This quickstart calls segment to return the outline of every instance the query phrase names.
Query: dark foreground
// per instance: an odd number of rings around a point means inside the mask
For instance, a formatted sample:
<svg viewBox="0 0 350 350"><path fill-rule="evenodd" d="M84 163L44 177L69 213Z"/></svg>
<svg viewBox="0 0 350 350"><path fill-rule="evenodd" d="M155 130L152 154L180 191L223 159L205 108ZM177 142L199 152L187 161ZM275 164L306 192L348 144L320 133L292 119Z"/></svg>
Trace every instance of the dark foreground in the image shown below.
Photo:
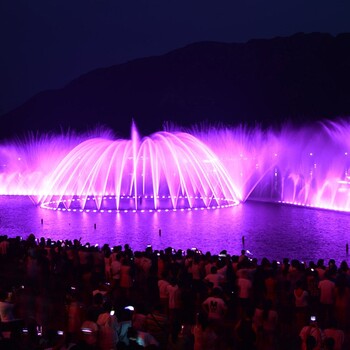
<svg viewBox="0 0 350 350"><path fill-rule="evenodd" d="M350 271L346 262L337 267L334 261L302 262L286 259L280 264L275 261L250 259L242 252L232 256L225 251L216 256L198 250L176 251L170 248L155 252L150 246L143 251L133 251L128 245L112 247L105 245L101 248L75 241L62 241L38 240L31 234L27 239L0 237L0 285L1 349L136 349L140 348L179 349L306 349L306 336L304 345L300 333L304 327L307 333L317 330L316 342L319 335L324 349L338 349L337 337L344 335L344 341L340 349L348 349L350 345ZM318 349L318 343L314 348L311 340L307 349ZM330 334L336 342L335 346L330 338Z"/></svg>

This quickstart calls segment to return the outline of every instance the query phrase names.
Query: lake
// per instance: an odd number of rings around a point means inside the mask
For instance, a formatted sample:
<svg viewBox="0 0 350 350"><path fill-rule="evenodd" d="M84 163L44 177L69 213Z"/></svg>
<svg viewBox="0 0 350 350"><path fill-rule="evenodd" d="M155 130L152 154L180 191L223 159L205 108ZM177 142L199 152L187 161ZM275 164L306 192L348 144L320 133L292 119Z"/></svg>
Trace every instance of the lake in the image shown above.
<svg viewBox="0 0 350 350"><path fill-rule="evenodd" d="M116 245L128 243L135 250L144 250L149 243L156 249L163 249L170 247L177 249L198 248L204 252L209 251L216 254L225 249L231 254L239 254L242 248L249 250L252 257L281 260L285 257L299 259L305 261L334 258L338 262L349 259L345 246L349 240L350 214L346 213L285 205L274 203L266 203L249 201L234 207L211 210L197 210L185 211L120 213L66 212L43 209L33 204L29 197L21 196L0 196L0 233L13 237L20 235L25 238L32 232L37 237L49 237L54 240L81 238L83 243ZM243 247L242 235L246 241Z"/></svg>

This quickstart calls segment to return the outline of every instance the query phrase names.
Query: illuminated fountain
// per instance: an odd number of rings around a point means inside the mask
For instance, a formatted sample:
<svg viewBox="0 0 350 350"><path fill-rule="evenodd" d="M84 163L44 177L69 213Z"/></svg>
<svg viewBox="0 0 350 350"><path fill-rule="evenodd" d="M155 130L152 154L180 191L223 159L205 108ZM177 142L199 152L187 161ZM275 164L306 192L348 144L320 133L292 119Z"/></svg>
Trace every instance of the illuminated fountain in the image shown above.
<svg viewBox="0 0 350 350"><path fill-rule="evenodd" d="M350 164L348 156L350 129L348 123L342 121L319 123L312 126L294 130L286 126L278 135L279 151L276 155L276 161L271 170L259 183L254 190L252 196L256 198L260 198L292 204L333 210L350 211L350 179L348 175L348 171Z"/></svg>
<svg viewBox="0 0 350 350"><path fill-rule="evenodd" d="M59 163L47 179L45 187L41 187L37 201L42 207L66 210L96 210L101 211L156 210L214 208L238 204L239 200L235 186L225 168L214 153L203 143L190 134L182 133L159 132L141 139L133 125L131 140L112 140L104 138L91 138L81 143L70 151Z"/></svg>
<svg viewBox="0 0 350 350"><path fill-rule="evenodd" d="M265 130L258 128L251 129L242 126L232 129L220 127L216 129L212 128L195 129L195 136L206 141L222 161L239 191L240 198L271 202L278 202L333 210L350 211L350 152L350 123L344 119L333 122L326 121L296 129L286 124L279 131Z"/></svg>
<svg viewBox="0 0 350 350"><path fill-rule="evenodd" d="M93 135L98 135L107 138L111 136L110 132L102 129L94 131L94 134L78 135L72 132L65 134L57 135L45 134L39 135L29 134L26 138L17 140L0 145L0 194L7 195L24 195L35 196L43 193L43 189L51 173L72 148Z"/></svg>
<svg viewBox="0 0 350 350"><path fill-rule="evenodd" d="M112 138L111 133L105 132L81 136L61 136L53 138L35 138L16 144L0 146L0 194L11 195L30 195L34 202L45 208L74 211L145 211L207 209L236 205L249 199L278 202L344 211L350 211L350 181L348 151L350 147L350 127L347 121L317 123L312 127L303 127L297 130L287 125L278 131L245 128L241 126L236 128L217 127L195 128L190 131L163 131L141 138L133 125L130 140Z"/></svg>
<svg viewBox="0 0 350 350"><path fill-rule="evenodd" d="M281 143L276 134L270 130L263 130L259 128L250 129L243 126L239 126L235 129L222 127L216 128L211 127L197 128L193 130L193 134L208 145L218 155L231 177L236 187L239 194L239 198L243 201L250 197L252 192L264 177L268 177L272 169L276 166L278 159L277 155L281 153Z"/></svg>

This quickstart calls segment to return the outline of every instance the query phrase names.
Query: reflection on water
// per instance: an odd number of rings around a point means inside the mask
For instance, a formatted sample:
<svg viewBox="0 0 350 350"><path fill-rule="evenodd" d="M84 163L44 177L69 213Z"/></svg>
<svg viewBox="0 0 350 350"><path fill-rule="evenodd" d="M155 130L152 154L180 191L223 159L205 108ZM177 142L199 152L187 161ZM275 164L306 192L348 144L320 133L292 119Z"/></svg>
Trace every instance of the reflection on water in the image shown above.
<svg viewBox="0 0 350 350"><path fill-rule="evenodd" d="M176 249L184 249L195 247L205 252L210 251L215 254L225 249L231 254L238 254L242 248L242 236L245 237L245 248L260 260L263 256L279 260L286 257L308 261L322 258L326 259L334 258L338 261L349 260L344 247L350 238L348 233L350 226L350 214L274 204L251 202L235 207L217 210L205 210L178 212L132 213L93 213L59 212L42 209L33 205L28 197L0 196L0 234L6 234L11 237L19 235L26 237L32 232L38 237L50 237L55 240L81 238L83 243L87 242L100 244L107 243L112 245L129 243L134 250L143 249L150 243L155 249L163 249L170 246Z"/></svg>

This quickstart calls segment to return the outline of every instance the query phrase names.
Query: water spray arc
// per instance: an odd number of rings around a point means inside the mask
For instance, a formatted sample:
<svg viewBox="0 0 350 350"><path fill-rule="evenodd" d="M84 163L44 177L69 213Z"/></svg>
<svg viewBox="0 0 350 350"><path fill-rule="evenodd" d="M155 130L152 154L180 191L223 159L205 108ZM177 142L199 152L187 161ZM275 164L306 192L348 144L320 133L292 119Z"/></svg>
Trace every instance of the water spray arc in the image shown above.
<svg viewBox="0 0 350 350"><path fill-rule="evenodd" d="M48 187L42 189L44 194L38 197L38 201L43 207L80 210L162 210L218 207L238 204L240 200L237 195L237 190L231 178L217 156L203 143L190 134L182 133L158 132L141 140L133 124L131 140L112 140L97 138L90 139L81 143L65 156L47 180Z"/></svg>
<svg viewBox="0 0 350 350"><path fill-rule="evenodd" d="M350 124L346 119L337 121L317 123L311 127L306 126L296 129L287 125L276 131L240 127L234 128L216 128L209 126L204 130L194 129L190 131L162 131L142 138L133 124L130 139L115 139L110 133L82 135L78 137L63 137L35 139L16 144L0 145L0 195L29 195L35 203L45 208L72 211L159 211L221 208L239 204L248 199L277 202L350 212Z"/></svg>

